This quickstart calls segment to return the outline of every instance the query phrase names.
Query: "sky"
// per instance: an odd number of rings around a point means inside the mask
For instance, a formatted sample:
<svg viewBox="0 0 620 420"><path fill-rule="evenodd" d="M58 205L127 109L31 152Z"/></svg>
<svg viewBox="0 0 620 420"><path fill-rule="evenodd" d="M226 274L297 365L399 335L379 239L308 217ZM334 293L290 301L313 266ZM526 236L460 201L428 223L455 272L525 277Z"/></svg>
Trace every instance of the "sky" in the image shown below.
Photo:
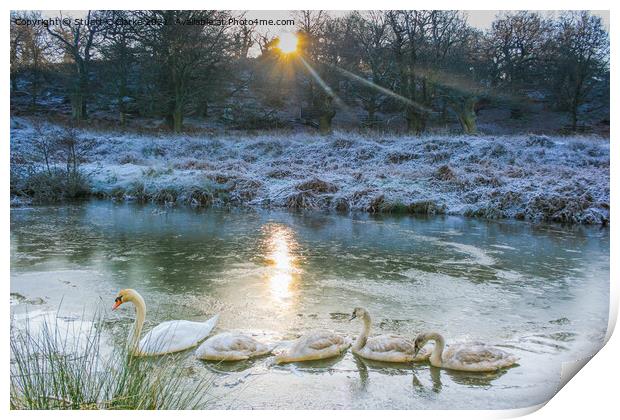
<svg viewBox="0 0 620 420"><path fill-rule="evenodd" d="M489 29L497 14L503 12L498 10L464 10L464 13L467 15L469 24L481 30ZM283 10L274 10L272 11L247 11L245 15L249 18L268 19L287 19L291 17L292 12ZM609 32L609 26L610 20L609 15L609 11L591 11L591 13L601 17L606 28ZM350 11L330 11L330 14L335 15L347 14ZM286 27L272 27L272 31L276 33L286 29ZM550 15L552 16L559 13L558 11L541 11L541 13Z"/></svg>
<svg viewBox="0 0 620 420"><path fill-rule="evenodd" d="M482 30L490 28L491 24L497 14L503 12L498 10L463 10L468 17L468 22L473 26ZM246 16L252 19L256 18L261 19L291 19L293 11L281 10L263 10L261 11L247 11ZM610 14L608 10L604 10L600 11L592 10L591 13L601 17L607 31L609 31L610 25ZM43 17L55 17L59 15L59 11L50 10L42 11ZM63 15L76 16L85 16L85 11L63 11ZM287 27L271 27L274 33L282 32ZM333 15L344 15L350 11L329 11ZM559 13L558 11L541 11L541 13L550 15L552 16Z"/></svg>
<svg viewBox="0 0 620 420"><path fill-rule="evenodd" d="M496 16L505 11L497 10L462 10L467 16L468 23L474 27L483 30L489 29ZM263 10L257 11L249 10L244 12L247 19L251 19L278 20L294 18L295 11L287 10ZM257 29L259 33L268 34L272 36L277 36L286 32L295 32L295 26L262 26L258 25ZM608 33L610 29L610 12L607 10L597 11L592 9L590 12L595 15L600 16ZM62 15L68 17L84 17L87 11L67 10L62 12ZM51 18L59 16L62 11L47 10L42 12L43 18ZM334 11L328 11L333 16L345 15L351 11L344 10ZM560 13L560 11L552 11L538 11L542 14L551 17ZM259 54L259 48L255 44L250 50L250 55L254 56Z"/></svg>
<svg viewBox="0 0 620 420"><path fill-rule="evenodd" d="M479 29L484 30L490 29L492 23L497 15L504 11L496 10L464 10L469 24ZM294 15L294 11L278 10L264 10L260 11L246 11L245 16L249 19L271 19L276 20L289 19ZM271 35L277 35L286 32L294 32L296 27L286 26L258 26L258 30ZM609 11L591 11L592 14L600 16L607 31L609 32L610 15ZM540 11L541 14L551 17L560 13L560 11ZM329 13L335 16L348 14L350 11L330 11ZM250 50L250 55L254 56L259 53L257 45Z"/></svg>
<svg viewBox="0 0 620 420"><path fill-rule="evenodd" d="M496 16L504 11L496 10L462 10L467 16L468 23L474 27L483 30L489 29ZM295 11L287 10L265 10L255 11L249 10L244 12L247 19L279 20L293 18ZM44 18L50 18L57 17L61 14L66 17L83 17L87 14L85 10L68 10L64 11L52 10L46 10L41 12ZM273 36L277 36L285 32L295 32L295 26L265 26L257 26L257 31ZM598 11L592 10L591 13L601 17L606 30L609 32L610 26L610 14L608 10ZM335 11L328 11L333 16L345 15L351 11L344 10ZM560 13L560 11L538 11L542 14L551 17ZM259 54L258 46L255 45L250 51L250 55L254 56Z"/></svg>

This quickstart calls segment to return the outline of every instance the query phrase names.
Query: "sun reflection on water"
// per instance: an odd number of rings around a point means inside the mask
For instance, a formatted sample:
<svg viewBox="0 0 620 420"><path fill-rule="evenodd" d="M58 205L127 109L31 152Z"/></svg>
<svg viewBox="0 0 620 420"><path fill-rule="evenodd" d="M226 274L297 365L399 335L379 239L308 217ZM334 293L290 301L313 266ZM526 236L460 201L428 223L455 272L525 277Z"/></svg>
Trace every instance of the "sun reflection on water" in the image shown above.
<svg viewBox="0 0 620 420"><path fill-rule="evenodd" d="M279 225L271 225L268 234L267 244L268 253L266 258L270 268L268 275L268 279L271 295L277 302L288 304L293 294L293 290L295 283L295 279L299 271L296 258L294 252L296 245L292 231L287 227Z"/></svg>

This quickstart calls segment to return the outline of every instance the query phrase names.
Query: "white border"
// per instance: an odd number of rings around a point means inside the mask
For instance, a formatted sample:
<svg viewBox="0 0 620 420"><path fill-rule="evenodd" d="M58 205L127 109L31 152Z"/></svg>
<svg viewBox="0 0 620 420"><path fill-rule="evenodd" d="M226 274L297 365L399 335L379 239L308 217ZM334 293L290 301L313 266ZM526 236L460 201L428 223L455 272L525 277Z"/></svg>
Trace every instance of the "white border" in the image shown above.
<svg viewBox="0 0 620 420"><path fill-rule="evenodd" d="M232 411L183 412L182 415L194 418L216 418L239 419L251 416L258 419L275 419L295 417L306 418L332 414L342 418L374 419L378 416L388 415L392 419L450 419L454 418L465 419L503 418L524 415L535 411L529 418L536 419L561 419L610 418L618 409L617 379L620 371L616 355L620 354L620 340L616 334L600 352L542 409L534 407L527 409L496 411L393 411L386 413L371 411L342 411L325 413L312 411L256 411L252 412ZM612 120L618 99L613 89L616 80L615 71L618 67L615 47L617 39L615 27L615 11L611 1L591 0L587 2L572 0L542 2L533 0L475 1L434 0L430 2L396 1L389 0L379 2L344 0L336 3L326 0L314 0L310 2L263 1L215 0L204 2L176 1L172 2L159 0L133 2L114 0L84 2L59 0L52 2L25 0L17 2L4 3L4 42L0 43L2 57L9 57L9 35L8 12L12 9L65 10L100 9L211 8L242 10L284 10L305 9L348 10L391 9L411 9L512 10L516 9L547 10L579 9L598 10L612 10L610 19L612 54L611 100ZM8 59L3 66L4 83L0 84L0 93L4 100L1 132L3 136L0 170L0 177L5 180L1 197L3 205L1 211L3 252L0 259L4 279L1 283L3 300L8 303L10 271L9 173L9 69ZM619 256L616 244L618 230L615 216L618 203L616 183L617 173L616 164L618 149L612 139L611 144L611 209L612 214L611 233L611 300L608 339L614 328L618 310L618 283L619 273L615 258ZM6 371L1 380L0 393L4 409L8 411L9 389L9 325L10 309L7 303L1 322L6 340L0 350ZM124 415L129 413L101 412L45 412L45 416L51 419ZM131 415L137 418L161 418L180 413L162 412L138 412ZM14 411L9 413L16 418L39 418L43 413ZM611 137L615 139L615 121L611 122Z"/></svg>

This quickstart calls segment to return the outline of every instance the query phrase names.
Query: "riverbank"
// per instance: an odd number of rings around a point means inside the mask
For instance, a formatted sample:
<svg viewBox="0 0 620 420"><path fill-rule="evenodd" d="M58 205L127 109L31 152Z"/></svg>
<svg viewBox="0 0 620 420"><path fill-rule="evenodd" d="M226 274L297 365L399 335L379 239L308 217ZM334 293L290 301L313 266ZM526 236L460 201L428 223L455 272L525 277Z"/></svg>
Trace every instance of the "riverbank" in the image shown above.
<svg viewBox="0 0 620 420"><path fill-rule="evenodd" d="M74 132L80 173L84 175L85 195L170 205L211 206L238 206L387 213L450 214L489 218L505 218L587 224L607 224L609 220L609 140L597 137L554 137L535 135L509 136L458 136L430 135L422 137L337 132L328 136L294 133L220 136L122 133L79 130ZM27 187L29 177L40 174L46 165L41 149L41 138L61 137L62 127L46 124L35 127L30 120L15 118L11 120L12 202L18 204L32 193ZM53 168L65 165L61 155L52 153L48 158Z"/></svg>

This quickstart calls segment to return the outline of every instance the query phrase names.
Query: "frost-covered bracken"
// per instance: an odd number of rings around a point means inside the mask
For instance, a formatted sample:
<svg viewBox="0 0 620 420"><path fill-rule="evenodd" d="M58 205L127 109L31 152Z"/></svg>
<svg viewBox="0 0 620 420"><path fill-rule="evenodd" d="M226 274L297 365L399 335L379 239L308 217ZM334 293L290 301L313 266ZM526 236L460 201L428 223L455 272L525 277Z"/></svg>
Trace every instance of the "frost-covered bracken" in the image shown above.
<svg viewBox="0 0 620 420"><path fill-rule="evenodd" d="M327 209L340 211L393 212L428 214L446 213L489 218L509 218L590 224L609 223L609 140L596 137L554 137L535 135L507 136L466 136L428 135L422 137L335 132L327 137L305 133L284 133L255 135L233 134L215 137L206 135L150 135L82 130L78 132L80 142L88 143L81 168L89 178L92 194L119 200L151 201L168 205L285 207L299 209ZM12 155L32 153L32 141L35 131L26 119L13 119L11 131ZM58 127L48 126L47 131Z"/></svg>

